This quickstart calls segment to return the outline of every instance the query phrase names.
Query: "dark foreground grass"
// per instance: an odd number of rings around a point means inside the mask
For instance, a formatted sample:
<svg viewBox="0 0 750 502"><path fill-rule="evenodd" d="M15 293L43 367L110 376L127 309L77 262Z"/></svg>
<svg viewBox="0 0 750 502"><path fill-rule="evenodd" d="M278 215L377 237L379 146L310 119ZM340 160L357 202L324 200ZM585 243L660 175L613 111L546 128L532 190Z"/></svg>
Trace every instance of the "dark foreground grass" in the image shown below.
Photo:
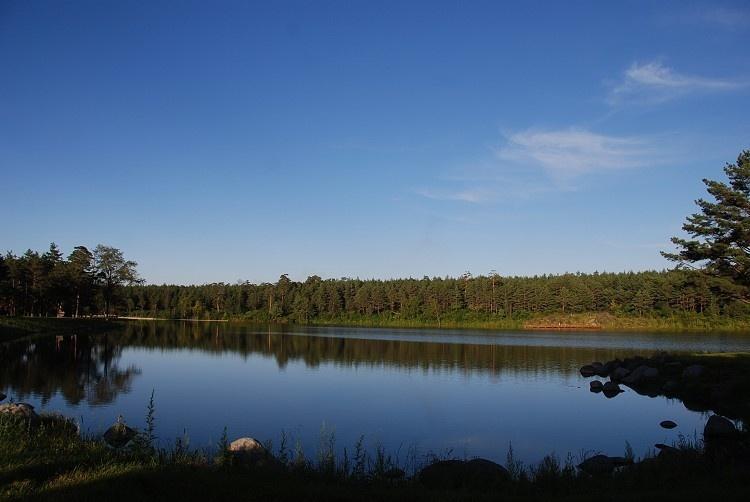
<svg viewBox="0 0 750 502"><path fill-rule="evenodd" d="M688 500L746 500L750 493L750 467L739 458L705 454L699 443L684 442L678 446L682 453L663 458L649 458L610 476L591 477L577 472L572 458L562 462L550 455L537 465L526 467L508 457L508 465L512 480L484 489L470 487L452 490L432 490L422 485L414 475L395 481L390 473L395 465L382 451L370 456L355 448L352 457L338 458L333 455L332 443L324 441L314 460L283 450L284 445L274 452L283 464L263 468L234 465L229 454L219 448L215 454L189 450L179 441L171 449L155 449L150 446L147 433L142 434L126 451L114 451L96 438L81 437L73 423L61 417L43 417L40 424L32 426L21 420L0 416L0 500L79 501L107 501L176 500L180 501L247 500L303 501L308 500L482 501L501 500L619 500L631 502L635 500L683 501Z"/></svg>

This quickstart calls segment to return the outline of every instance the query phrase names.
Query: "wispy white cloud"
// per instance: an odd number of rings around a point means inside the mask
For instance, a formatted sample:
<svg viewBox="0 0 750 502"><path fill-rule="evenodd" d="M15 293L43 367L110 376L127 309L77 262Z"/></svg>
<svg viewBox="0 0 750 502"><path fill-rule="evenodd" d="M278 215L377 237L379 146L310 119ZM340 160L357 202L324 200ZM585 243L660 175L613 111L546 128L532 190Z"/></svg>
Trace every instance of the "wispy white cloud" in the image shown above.
<svg viewBox="0 0 750 502"><path fill-rule="evenodd" d="M688 94L698 92L716 92L737 90L748 86L748 81L724 78L713 78L679 73L659 62L651 62L647 63L634 63L625 71L621 80L612 86L606 101L615 106L626 102L651 103L656 103L665 101Z"/></svg>
<svg viewBox="0 0 750 502"><path fill-rule="evenodd" d="M750 23L750 10L746 9L731 8L725 7L716 7L711 9L706 9L699 12L699 16L706 22L719 25L728 28L739 28L743 27L747 28Z"/></svg>
<svg viewBox="0 0 750 502"><path fill-rule="evenodd" d="M565 179L596 171L642 167L653 163L659 155L651 143L646 138L608 135L596 133L583 129L572 128L568 129L546 131L540 130L527 130L506 135L506 143L495 151L500 161L541 168L558 180Z"/></svg>
<svg viewBox="0 0 750 502"><path fill-rule="evenodd" d="M486 188L474 188L454 190L456 189L425 189L416 190L418 194L429 199L442 200L448 200L473 203L483 203L492 200L495 196L494 192Z"/></svg>
<svg viewBox="0 0 750 502"><path fill-rule="evenodd" d="M417 195L434 200L454 201L483 205L534 198L547 193L578 190L580 185L577 180L587 174L606 171L652 166L664 163L670 158L662 144L646 137L608 135L577 128L554 130L529 129L505 134L501 145L492 149L494 155L478 165L467 167L436 180L432 187L416 190Z"/></svg>
<svg viewBox="0 0 750 502"><path fill-rule="evenodd" d="M750 9L733 6L723 6L714 4L706 7L695 6L682 10L675 10L671 9L663 16L664 20L670 24L676 22L681 24L707 26L711 28L718 27L723 29L736 30L747 29L750 25Z"/></svg>

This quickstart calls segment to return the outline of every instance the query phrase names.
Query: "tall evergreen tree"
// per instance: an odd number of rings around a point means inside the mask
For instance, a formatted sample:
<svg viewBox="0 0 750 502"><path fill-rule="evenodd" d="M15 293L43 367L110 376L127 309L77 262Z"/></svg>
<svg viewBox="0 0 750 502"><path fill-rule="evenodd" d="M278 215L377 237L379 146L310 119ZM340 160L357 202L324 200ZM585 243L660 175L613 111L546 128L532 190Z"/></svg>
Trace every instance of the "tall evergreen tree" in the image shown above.
<svg viewBox="0 0 750 502"><path fill-rule="evenodd" d="M689 239L674 237L671 241L679 248L676 253L661 253L667 258L683 266L699 269L715 279L715 285L733 297L750 304L750 150L745 150L739 156L735 164L728 164L724 167L729 183L705 179L703 181L714 201L700 199L696 201L701 211L688 217L682 228L693 238Z"/></svg>

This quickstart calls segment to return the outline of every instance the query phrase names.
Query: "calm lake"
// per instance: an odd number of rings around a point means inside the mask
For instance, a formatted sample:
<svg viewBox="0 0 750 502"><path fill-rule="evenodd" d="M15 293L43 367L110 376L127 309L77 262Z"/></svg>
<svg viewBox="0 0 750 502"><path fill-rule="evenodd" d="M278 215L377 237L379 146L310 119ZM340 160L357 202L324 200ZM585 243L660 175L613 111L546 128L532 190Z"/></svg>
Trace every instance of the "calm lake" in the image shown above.
<svg viewBox="0 0 750 502"><path fill-rule="evenodd" d="M121 414L131 426L143 427L151 390L155 393L157 435L165 444L186 433L192 447L214 448L226 426L230 440L247 435L278 444L282 431L301 443L308 456L314 456L323 429L335 432L337 448L351 450L361 434L370 448L380 443L391 453L405 456L410 448L422 455L429 453L486 457L503 463L510 443L519 459L533 463L552 451L561 457L586 451L622 455L627 440L639 456L658 442L672 443L680 434L691 436L702 431L707 415L687 410L680 401L642 396L628 389L613 399L591 393L577 369L584 364L665 350L675 352L750 350L750 335L468 331L379 329L244 325L239 323L131 322L121 331L97 336L43 337L0 345L0 389L14 400L30 402L40 410L57 411L80 420L83 431L102 432ZM679 424L675 430L660 429L659 422L668 418Z"/></svg>

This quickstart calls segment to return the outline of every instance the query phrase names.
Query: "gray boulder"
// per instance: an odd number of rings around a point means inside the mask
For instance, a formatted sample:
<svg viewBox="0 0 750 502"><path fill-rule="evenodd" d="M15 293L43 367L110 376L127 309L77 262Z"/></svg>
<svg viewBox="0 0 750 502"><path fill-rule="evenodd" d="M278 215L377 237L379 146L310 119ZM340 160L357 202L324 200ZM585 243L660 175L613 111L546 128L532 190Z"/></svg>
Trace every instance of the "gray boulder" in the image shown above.
<svg viewBox="0 0 750 502"><path fill-rule="evenodd" d="M418 476L420 482L427 487L440 489L469 488L489 488L504 483L510 479L508 471L500 465L485 459L478 458L467 462L459 460L444 460L433 463L422 469Z"/></svg>
<svg viewBox="0 0 750 502"><path fill-rule="evenodd" d="M734 424L729 420L718 415L712 415L708 420L704 428L704 437L709 438L723 438L735 436L737 434L737 430Z"/></svg>
<svg viewBox="0 0 750 502"><path fill-rule="evenodd" d="M583 461L578 467L582 472L594 476L611 474L616 468L632 464L632 460L622 457L611 457L599 454L589 458Z"/></svg>
<svg viewBox="0 0 750 502"><path fill-rule="evenodd" d="M117 449L121 448L127 445L130 441L136 437L137 433L135 430L127 426L124 421L122 416L119 416L115 424L110 427L103 435L104 441L111 447Z"/></svg>
<svg viewBox="0 0 750 502"><path fill-rule="evenodd" d="M590 391L593 392L598 393L602 391L604 386L602 382L598 380L594 380L590 382Z"/></svg>
<svg viewBox="0 0 750 502"><path fill-rule="evenodd" d="M22 403L8 403L0 405L0 414L4 414L34 422L39 422L39 417L34 410L34 406L30 405L31 404L20 402Z"/></svg>
<svg viewBox="0 0 750 502"><path fill-rule="evenodd" d="M683 370L682 377L685 379L694 379L699 378L704 375L706 371L705 367L701 365L696 364L687 367Z"/></svg>
<svg viewBox="0 0 750 502"><path fill-rule="evenodd" d="M248 437L244 437L236 440L231 443L228 448L237 462L241 464L256 467L278 466L280 463L258 440Z"/></svg>

